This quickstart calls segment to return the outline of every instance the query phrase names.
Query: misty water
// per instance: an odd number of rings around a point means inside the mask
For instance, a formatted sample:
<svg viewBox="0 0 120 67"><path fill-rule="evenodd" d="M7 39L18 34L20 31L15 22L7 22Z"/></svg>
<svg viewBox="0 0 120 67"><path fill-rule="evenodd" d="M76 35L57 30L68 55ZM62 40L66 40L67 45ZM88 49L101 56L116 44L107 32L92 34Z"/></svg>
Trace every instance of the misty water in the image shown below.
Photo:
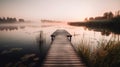
<svg viewBox="0 0 120 67"><path fill-rule="evenodd" d="M55 30L60 29L64 29L68 31L72 36L72 41L71 41L75 49L76 48L80 45L81 40L84 40L90 43L91 48L95 48L98 43L103 40L107 42L108 41L111 39L118 41L119 41L119 34L115 34L114 32L108 32L101 30L103 31L88 29L84 27L80 27L70 26L63 22L64 23L47 23L33 22L29 22L27 23L20 23L4 24L0 24L0 67L7 66L7 67L14 66L36 66L40 64L41 60L42 57L43 59L43 54L46 52L49 47L51 42L51 38L50 36ZM40 31L44 32L43 33L43 37L45 41L44 42L42 45L39 43L40 37Z"/></svg>

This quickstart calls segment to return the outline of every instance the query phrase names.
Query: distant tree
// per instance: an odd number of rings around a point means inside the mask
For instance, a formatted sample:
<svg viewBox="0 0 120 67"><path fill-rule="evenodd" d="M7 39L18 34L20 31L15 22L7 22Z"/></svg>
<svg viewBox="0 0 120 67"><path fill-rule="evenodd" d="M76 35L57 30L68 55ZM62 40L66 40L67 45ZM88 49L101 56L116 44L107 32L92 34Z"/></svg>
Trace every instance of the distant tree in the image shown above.
<svg viewBox="0 0 120 67"><path fill-rule="evenodd" d="M10 19L8 16L6 19L7 23Z"/></svg>
<svg viewBox="0 0 120 67"><path fill-rule="evenodd" d="M13 22L13 19L11 17L8 22Z"/></svg>
<svg viewBox="0 0 120 67"><path fill-rule="evenodd" d="M116 12L115 11L115 15L113 19L111 19L115 22L120 22L120 10Z"/></svg>
<svg viewBox="0 0 120 67"><path fill-rule="evenodd" d="M24 19L19 19L19 22L24 22Z"/></svg>
<svg viewBox="0 0 120 67"><path fill-rule="evenodd" d="M16 22L18 20L16 18L12 18L8 17L7 18L3 17L2 19L0 16L0 22L3 23L8 22L6 23Z"/></svg>
<svg viewBox="0 0 120 67"><path fill-rule="evenodd" d="M13 18L13 22L16 22L18 20L15 18Z"/></svg>
<svg viewBox="0 0 120 67"><path fill-rule="evenodd" d="M2 20L4 22L6 22L6 18L4 16Z"/></svg>
<svg viewBox="0 0 120 67"><path fill-rule="evenodd" d="M89 20L94 20L94 18L92 17L90 17Z"/></svg>
<svg viewBox="0 0 120 67"><path fill-rule="evenodd" d="M112 14L114 13L110 12L108 14L108 19L112 19L114 15Z"/></svg>
<svg viewBox="0 0 120 67"><path fill-rule="evenodd" d="M104 19L112 19L114 15L112 12L105 12L103 15Z"/></svg>
<svg viewBox="0 0 120 67"><path fill-rule="evenodd" d="M6 22L12 22L12 18L7 17Z"/></svg>
<svg viewBox="0 0 120 67"><path fill-rule="evenodd" d="M110 13L106 12L103 14L104 19L107 19L108 18L108 14Z"/></svg>
<svg viewBox="0 0 120 67"><path fill-rule="evenodd" d="M0 22L2 22L2 18L0 16Z"/></svg>
<svg viewBox="0 0 120 67"><path fill-rule="evenodd" d="M86 21L88 21L88 18L83 19Z"/></svg>
<svg viewBox="0 0 120 67"><path fill-rule="evenodd" d="M106 19L106 18L102 16L98 16L93 19L95 20L102 20Z"/></svg>
<svg viewBox="0 0 120 67"><path fill-rule="evenodd" d="M120 11L119 9L116 13L116 16L120 16Z"/></svg>
<svg viewBox="0 0 120 67"><path fill-rule="evenodd" d="M119 9L118 14L120 17L120 11Z"/></svg>

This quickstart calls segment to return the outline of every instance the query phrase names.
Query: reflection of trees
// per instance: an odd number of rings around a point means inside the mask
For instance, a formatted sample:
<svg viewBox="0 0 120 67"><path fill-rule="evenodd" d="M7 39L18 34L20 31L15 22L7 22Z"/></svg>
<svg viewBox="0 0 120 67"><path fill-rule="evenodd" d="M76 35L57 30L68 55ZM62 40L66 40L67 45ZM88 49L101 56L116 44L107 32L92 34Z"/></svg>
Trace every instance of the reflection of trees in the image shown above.
<svg viewBox="0 0 120 67"><path fill-rule="evenodd" d="M0 30L3 31L4 30L9 31L7 30L11 31L14 30L18 30L18 27L16 26L0 26Z"/></svg>
<svg viewBox="0 0 120 67"><path fill-rule="evenodd" d="M24 19L19 19L19 22L24 22Z"/></svg>
<svg viewBox="0 0 120 67"><path fill-rule="evenodd" d="M92 30L96 31L101 32L101 35L109 36L111 33L111 31L106 29L98 28L93 27L89 27L88 30Z"/></svg>
<svg viewBox="0 0 120 67"><path fill-rule="evenodd" d="M119 28L113 28L101 27L89 26L85 27L89 29L87 30L92 30L96 31L101 32L102 36L103 35L109 36L110 34L114 34L118 35L116 34L120 35L120 31Z"/></svg>
<svg viewBox="0 0 120 67"><path fill-rule="evenodd" d="M108 36L112 33L106 30L104 30L100 32L102 33L100 34Z"/></svg>
<svg viewBox="0 0 120 67"><path fill-rule="evenodd" d="M20 26L20 29L24 29L26 27L24 26Z"/></svg>
<svg viewBox="0 0 120 67"><path fill-rule="evenodd" d="M24 29L26 27L24 26L19 26L21 27L15 26L0 26L0 31L4 31L3 30L7 31L11 31L20 29Z"/></svg>

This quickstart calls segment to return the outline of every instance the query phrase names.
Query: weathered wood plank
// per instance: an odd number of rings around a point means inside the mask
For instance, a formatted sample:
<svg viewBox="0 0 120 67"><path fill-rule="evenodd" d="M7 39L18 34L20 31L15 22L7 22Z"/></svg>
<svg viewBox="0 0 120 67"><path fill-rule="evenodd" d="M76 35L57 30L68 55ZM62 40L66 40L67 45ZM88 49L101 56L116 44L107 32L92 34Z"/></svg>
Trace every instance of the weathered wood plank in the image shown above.
<svg viewBox="0 0 120 67"><path fill-rule="evenodd" d="M67 31L63 30L58 30L54 32L51 36L55 37L54 38L54 39L51 46L50 50L49 50L45 60L44 59L44 64L41 66L46 67L87 67L85 65L80 58L80 56L79 58L71 45L70 41L68 37L69 34L71 36Z"/></svg>
<svg viewBox="0 0 120 67"><path fill-rule="evenodd" d="M85 67L85 65L81 64L45 64L44 67Z"/></svg>
<svg viewBox="0 0 120 67"><path fill-rule="evenodd" d="M48 61L82 61L80 59L76 59L70 58L72 59L66 58L60 59L56 58L58 59L52 59L54 58L51 59L47 58ZM46 61L46 60L45 59L45 61Z"/></svg>
<svg viewBox="0 0 120 67"><path fill-rule="evenodd" d="M68 38L71 42L71 39L72 35L65 30L59 30L59 29L55 31L51 36L51 38L52 42L55 38L55 36L60 35L65 35L67 38L68 36Z"/></svg>

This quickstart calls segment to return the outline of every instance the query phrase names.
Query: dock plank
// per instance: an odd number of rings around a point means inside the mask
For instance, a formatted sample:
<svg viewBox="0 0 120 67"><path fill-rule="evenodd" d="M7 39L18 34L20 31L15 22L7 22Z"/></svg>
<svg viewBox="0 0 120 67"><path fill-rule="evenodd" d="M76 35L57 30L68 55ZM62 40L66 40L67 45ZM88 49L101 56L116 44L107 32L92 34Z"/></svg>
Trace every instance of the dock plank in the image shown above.
<svg viewBox="0 0 120 67"><path fill-rule="evenodd" d="M43 65L41 66L44 67L86 67L86 66L82 61L80 57L78 57L78 56L71 45L71 43L68 37L69 36L71 36L67 31L63 30L58 30L54 32L51 36L54 36L54 39L51 45L51 46L50 50L49 50L45 60L44 61Z"/></svg>

